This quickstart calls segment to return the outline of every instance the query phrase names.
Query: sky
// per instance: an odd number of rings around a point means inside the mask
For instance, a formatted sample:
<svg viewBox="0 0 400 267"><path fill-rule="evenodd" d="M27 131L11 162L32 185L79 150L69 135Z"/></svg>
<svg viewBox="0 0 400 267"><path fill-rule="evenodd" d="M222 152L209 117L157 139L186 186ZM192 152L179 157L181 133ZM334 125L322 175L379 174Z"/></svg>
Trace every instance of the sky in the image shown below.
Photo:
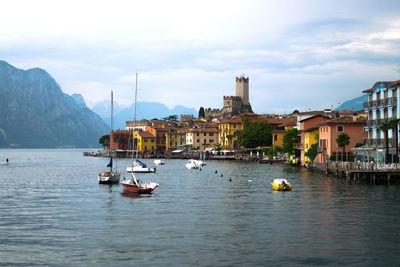
<svg viewBox="0 0 400 267"><path fill-rule="evenodd" d="M223 96L235 95L235 78L243 75L249 78L249 98L254 112L282 114L313 109L335 108L345 101L362 95L361 91L370 88L377 81L400 80L400 1L339 0L309 1L286 0L264 1L249 0L155 1L90 1L53 1L37 0L33 1L5 0L0 3L2 12L0 18L0 59L20 69L41 68L46 70L59 84L64 92L69 94L78 93L82 95L89 106L110 98L110 90L114 90L114 100L123 105L131 105L134 101L135 73L138 72L138 101L161 102L171 108L176 105L196 108L203 107L222 108Z"/></svg>

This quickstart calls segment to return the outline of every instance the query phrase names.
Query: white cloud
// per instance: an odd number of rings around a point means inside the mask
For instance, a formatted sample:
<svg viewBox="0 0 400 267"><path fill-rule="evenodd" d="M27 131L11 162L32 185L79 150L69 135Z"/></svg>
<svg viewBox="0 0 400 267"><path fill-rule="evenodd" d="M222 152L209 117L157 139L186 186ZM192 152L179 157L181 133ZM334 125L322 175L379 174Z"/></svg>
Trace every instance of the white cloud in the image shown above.
<svg viewBox="0 0 400 267"><path fill-rule="evenodd" d="M20 68L40 67L48 71L67 93L81 93L89 104L109 98L109 91L113 88L116 101L129 106L133 101L133 91L135 84L135 72L139 71L139 101L159 101L171 107L178 104L197 108L201 106L217 108L222 107L222 96L235 94L235 77L243 74L250 77L250 100L256 112L281 112L301 109L329 107L350 98L361 95L361 91L371 85L377 80L399 80L400 66L400 21L397 17L399 7L396 1L378 5L372 2L354 1L342 5L336 1L235 1L101 1L40 1L3 1L0 19L0 58ZM373 10L386 16L370 16Z"/></svg>

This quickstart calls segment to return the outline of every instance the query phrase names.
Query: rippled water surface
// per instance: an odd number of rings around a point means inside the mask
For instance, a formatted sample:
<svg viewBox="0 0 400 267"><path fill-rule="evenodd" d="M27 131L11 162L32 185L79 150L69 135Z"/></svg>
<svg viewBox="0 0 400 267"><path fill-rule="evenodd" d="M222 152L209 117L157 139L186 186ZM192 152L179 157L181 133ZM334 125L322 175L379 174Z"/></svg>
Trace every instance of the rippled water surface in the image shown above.
<svg viewBox="0 0 400 267"><path fill-rule="evenodd" d="M139 195L124 194L121 185L98 185L97 173L106 169L107 159L102 158L82 157L82 150L0 150L0 266L15 265L158 266L197 265L205 266L330 265L388 266L400 264L400 189L399 185L385 186L373 186L363 183L354 183L332 177L328 177L289 167L231 161L210 161L200 170L188 170L184 168L185 160L166 160L166 165L158 167L158 173L138 175L142 180L157 181L160 185L152 195ZM293 192L272 192L270 183L274 178L287 178L293 185ZM123 170L129 164L129 160L117 160L117 166ZM9 158L10 165L4 165L5 158ZM123 171L121 178L130 176Z"/></svg>

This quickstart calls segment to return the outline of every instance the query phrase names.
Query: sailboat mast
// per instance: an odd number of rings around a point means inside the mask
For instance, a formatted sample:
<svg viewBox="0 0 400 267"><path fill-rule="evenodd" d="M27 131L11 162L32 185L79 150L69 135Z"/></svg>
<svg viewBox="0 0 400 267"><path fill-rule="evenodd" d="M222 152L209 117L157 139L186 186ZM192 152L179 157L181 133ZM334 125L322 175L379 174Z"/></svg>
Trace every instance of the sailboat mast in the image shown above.
<svg viewBox="0 0 400 267"><path fill-rule="evenodd" d="M135 94L135 98L134 113L134 118L136 126L137 126L136 117L136 112L137 96L137 92L138 78L138 74L136 71L136 79ZM136 149L136 160L138 157L138 141L136 145L137 146Z"/></svg>
<svg viewBox="0 0 400 267"><path fill-rule="evenodd" d="M111 90L111 123L110 128L111 126L110 139L110 150L111 150L111 143L113 132L113 90ZM110 170L112 173L112 162L111 162ZM111 159L112 161L112 151L109 152L111 153Z"/></svg>

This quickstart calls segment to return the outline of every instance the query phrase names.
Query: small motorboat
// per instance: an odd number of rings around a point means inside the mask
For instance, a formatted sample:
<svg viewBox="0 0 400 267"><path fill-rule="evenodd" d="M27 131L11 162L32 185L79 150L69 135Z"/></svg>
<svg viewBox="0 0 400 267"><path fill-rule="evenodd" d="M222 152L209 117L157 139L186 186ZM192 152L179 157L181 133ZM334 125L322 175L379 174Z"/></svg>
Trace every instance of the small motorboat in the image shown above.
<svg viewBox="0 0 400 267"><path fill-rule="evenodd" d="M289 182L285 179L274 179L274 180L271 184L273 188L273 190L280 191L291 191L292 187Z"/></svg>
<svg viewBox="0 0 400 267"><path fill-rule="evenodd" d="M201 160L190 159L189 158L188 163L191 163L197 165L199 167L205 166L206 164L205 162Z"/></svg>
<svg viewBox="0 0 400 267"><path fill-rule="evenodd" d="M193 162L189 162L185 164L185 167L188 169L199 169L199 166Z"/></svg>
<svg viewBox="0 0 400 267"><path fill-rule="evenodd" d="M155 161L154 159L154 164L157 165L165 165L165 161L160 159L156 159Z"/></svg>

